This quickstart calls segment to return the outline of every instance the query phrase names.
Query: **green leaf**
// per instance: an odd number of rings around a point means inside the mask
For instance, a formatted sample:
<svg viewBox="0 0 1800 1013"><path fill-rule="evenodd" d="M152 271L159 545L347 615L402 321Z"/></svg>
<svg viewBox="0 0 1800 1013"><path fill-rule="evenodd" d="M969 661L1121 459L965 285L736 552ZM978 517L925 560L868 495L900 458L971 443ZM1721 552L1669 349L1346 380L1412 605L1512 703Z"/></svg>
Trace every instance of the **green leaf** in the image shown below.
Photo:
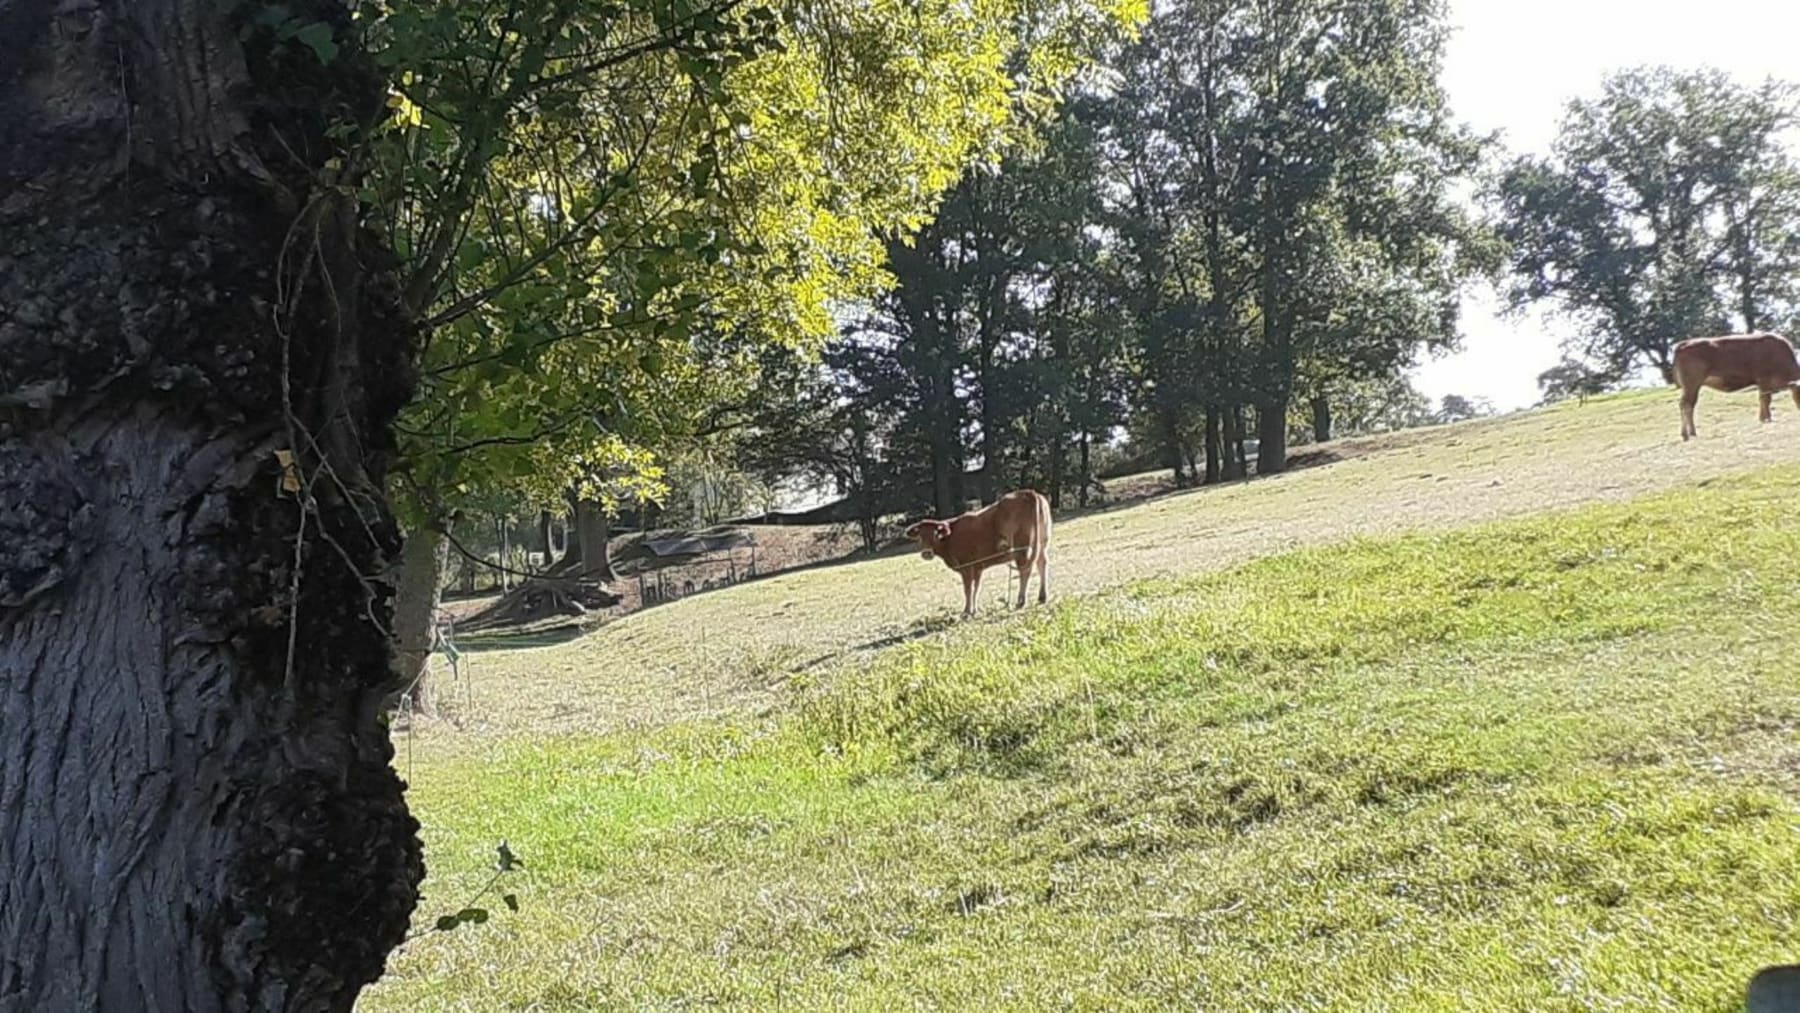
<svg viewBox="0 0 1800 1013"><path fill-rule="evenodd" d="M462 910L455 916L462 922L472 924L483 924L489 919L489 912L483 908L470 907Z"/></svg>
<svg viewBox="0 0 1800 1013"><path fill-rule="evenodd" d="M516 895L510 893L503 895L502 899L508 909L514 912L519 912L519 903Z"/></svg>
<svg viewBox="0 0 1800 1013"><path fill-rule="evenodd" d="M332 28L328 24L321 22L314 22L300 29L294 36L297 40L311 48L321 64L330 65L335 59L339 51L339 45L334 41Z"/></svg>
<svg viewBox="0 0 1800 1013"><path fill-rule="evenodd" d="M437 919L435 926L436 930L442 932L452 931L460 926L461 921L457 915L446 915Z"/></svg>

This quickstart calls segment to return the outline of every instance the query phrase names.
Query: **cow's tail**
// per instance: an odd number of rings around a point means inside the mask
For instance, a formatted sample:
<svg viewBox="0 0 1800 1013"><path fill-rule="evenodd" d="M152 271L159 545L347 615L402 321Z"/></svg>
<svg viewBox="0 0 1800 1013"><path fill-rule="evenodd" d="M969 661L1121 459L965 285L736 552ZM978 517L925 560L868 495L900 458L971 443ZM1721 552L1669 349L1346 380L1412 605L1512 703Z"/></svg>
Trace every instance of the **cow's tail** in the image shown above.
<svg viewBox="0 0 1800 1013"><path fill-rule="evenodd" d="M1035 497L1035 507L1037 515L1036 531L1033 548L1034 558L1042 558L1046 555L1050 538L1052 521L1048 497L1038 493Z"/></svg>

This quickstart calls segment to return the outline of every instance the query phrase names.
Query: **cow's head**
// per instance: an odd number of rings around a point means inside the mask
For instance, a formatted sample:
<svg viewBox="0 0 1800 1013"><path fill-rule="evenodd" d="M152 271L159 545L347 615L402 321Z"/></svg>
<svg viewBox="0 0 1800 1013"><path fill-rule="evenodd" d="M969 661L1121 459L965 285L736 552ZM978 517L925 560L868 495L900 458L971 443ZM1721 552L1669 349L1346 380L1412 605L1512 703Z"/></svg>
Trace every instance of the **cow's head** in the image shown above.
<svg viewBox="0 0 1800 1013"><path fill-rule="evenodd" d="M946 521L929 519L914 524L906 530L905 536L914 539L918 542L922 558L929 560L934 556L939 542L950 534L950 526Z"/></svg>

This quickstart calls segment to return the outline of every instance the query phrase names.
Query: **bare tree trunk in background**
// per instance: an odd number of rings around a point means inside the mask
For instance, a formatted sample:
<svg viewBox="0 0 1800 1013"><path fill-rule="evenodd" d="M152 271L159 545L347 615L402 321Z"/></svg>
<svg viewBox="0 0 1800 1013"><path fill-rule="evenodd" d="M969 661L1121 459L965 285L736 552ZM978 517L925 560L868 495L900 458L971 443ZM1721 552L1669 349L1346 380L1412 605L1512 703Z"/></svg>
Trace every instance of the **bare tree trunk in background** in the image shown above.
<svg viewBox="0 0 1800 1013"><path fill-rule="evenodd" d="M1223 473L1223 450L1221 410L1215 405L1208 405L1205 410L1205 469L1204 484L1215 484L1220 481Z"/></svg>
<svg viewBox="0 0 1800 1013"><path fill-rule="evenodd" d="M182 0L0 1L0 870L0 1010L349 1010L405 933L423 868L416 823L407 812L382 714L392 689L390 590L381 579L401 545L384 494L394 415L412 393L416 333L381 241L360 226L354 179L326 166L343 152L325 133L334 116L378 117L385 85L349 47L329 64L251 24L258 7ZM289 0L292 16L351 36L348 11L335 0Z"/></svg>
<svg viewBox="0 0 1800 1013"><path fill-rule="evenodd" d="M933 482L933 502L936 516L941 517L955 516L960 510L950 457L947 448L936 442L935 437L931 449L931 463Z"/></svg>
<svg viewBox="0 0 1800 1013"><path fill-rule="evenodd" d="M569 509L564 515L565 533L562 555L555 566L559 573L568 571L577 565L582 556L582 543L579 519L579 506L576 496L572 492L565 494Z"/></svg>
<svg viewBox="0 0 1800 1013"><path fill-rule="evenodd" d="M1247 470L1243 444L1244 438L1244 426L1241 406L1233 405L1227 408L1223 415L1224 480L1229 481L1243 479L1247 474Z"/></svg>
<svg viewBox="0 0 1800 1013"><path fill-rule="evenodd" d="M429 717L436 716L435 692L427 671L427 664L433 648L435 619L439 607L442 576L448 560L449 542L440 531L424 528L407 537L402 548L400 578L394 603L394 678L412 712Z"/></svg>
<svg viewBox="0 0 1800 1013"><path fill-rule="evenodd" d="M1081 433L1079 450L1080 460L1080 475L1081 483L1078 495L1078 502L1080 506L1085 508L1089 501L1089 491L1093 478L1090 461L1090 434L1085 430Z"/></svg>
<svg viewBox="0 0 1800 1013"><path fill-rule="evenodd" d="M548 509L540 511L538 523L541 555L541 567L546 570L550 568L553 563L555 548L553 541L552 515Z"/></svg>
<svg viewBox="0 0 1800 1013"><path fill-rule="evenodd" d="M870 487L865 486L855 491L860 507L857 520L860 534L865 550L872 554L877 549L879 542L879 500L878 492Z"/></svg>
<svg viewBox="0 0 1800 1013"><path fill-rule="evenodd" d="M1172 411L1166 408L1159 411L1161 426L1163 433L1165 462L1172 472L1174 484L1180 489L1189 486L1189 477L1185 471L1186 459L1178 424Z"/></svg>
<svg viewBox="0 0 1800 1013"><path fill-rule="evenodd" d="M1288 404L1285 397L1259 405L1257 412L1258 436L1258 454L1257 473L1261 475L1278 473L1285 470L1287 454L1287 426Z"/></svg>
<svg viewBox="0 0 1800 1013"><path fill-rule="evenodd" d="M1004 477L1001 472L1000 414L1001 398L994 360L999 338L1002 309L1004 305L1006 280L1003 275L995 274L983 295L978 336L978 380L981 390L980 418L982 431L981 444L983 463L981 496L984 504L995 503L1001 494Z"/></svg>
<svg viewBox="0 0 1800 1013"><path fill-rule="evenodd" d="M1318 395L1311 399L1310 404L1312 419L1312 425L1315 441L1322 443L1332 440L1332 417L1329 400L1325 395Z"/></svg>
<svg viewBox="0 0 1800 1013"><path fill-rule="evenodd" d="M500 588L503 594L511 588L510 575L507 569L510 565L510 546L508 534L509 525L506 517L503 515L497 518L496 525L499 557L498 562L500 568L496 570Z"/></svg>
<svg viewBox="0 0 1800 1013"><path fill-rule="evenodd" d="M603 582L613 582L616 578L610 562L609 546L610 534L610 518L601 504L596 501L583 499L578 502L576 526L580 543L582 563L582 577Z"/></svg>

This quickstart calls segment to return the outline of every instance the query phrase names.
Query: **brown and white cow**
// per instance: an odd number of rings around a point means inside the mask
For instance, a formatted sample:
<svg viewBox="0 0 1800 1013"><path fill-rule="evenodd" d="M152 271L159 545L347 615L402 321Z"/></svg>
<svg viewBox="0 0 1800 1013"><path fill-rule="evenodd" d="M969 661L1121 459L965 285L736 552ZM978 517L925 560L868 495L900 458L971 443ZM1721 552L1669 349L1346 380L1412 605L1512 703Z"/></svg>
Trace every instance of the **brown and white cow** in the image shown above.
<svg viewBox="0 0 1800 1013"><path fill-rule="evenodd" d="M907 528L906 536L917 540L923 558L937 557L962 576L965 599L964 615L972 615L984 570L1009 563L1018 568L1020 583L1016 607L1024 608L1031 571L1035 567L1038 574L1038 602L1047 602L1048 546L1051 530L1051 515L1048 499L1034 490L1013 491L987 507L946 520L929 518Z"/></svg>
<svg viewBox="0 0 1800 1013"><path fill-rule="evenodd" d="M1698 434L1693 416L1700 388L1706 387L1725 392L1736 392L1756 386L1760 395L1759 421L1771 422L1771 400L1775 392L1785 388L1792 391L1796 406L1800 408L1800 363L1790 342L1782 336L1769 333L1687 339L1675 345L1673 352L1673 371L1681 392L1682 437L1684 441Z"/></svg>

